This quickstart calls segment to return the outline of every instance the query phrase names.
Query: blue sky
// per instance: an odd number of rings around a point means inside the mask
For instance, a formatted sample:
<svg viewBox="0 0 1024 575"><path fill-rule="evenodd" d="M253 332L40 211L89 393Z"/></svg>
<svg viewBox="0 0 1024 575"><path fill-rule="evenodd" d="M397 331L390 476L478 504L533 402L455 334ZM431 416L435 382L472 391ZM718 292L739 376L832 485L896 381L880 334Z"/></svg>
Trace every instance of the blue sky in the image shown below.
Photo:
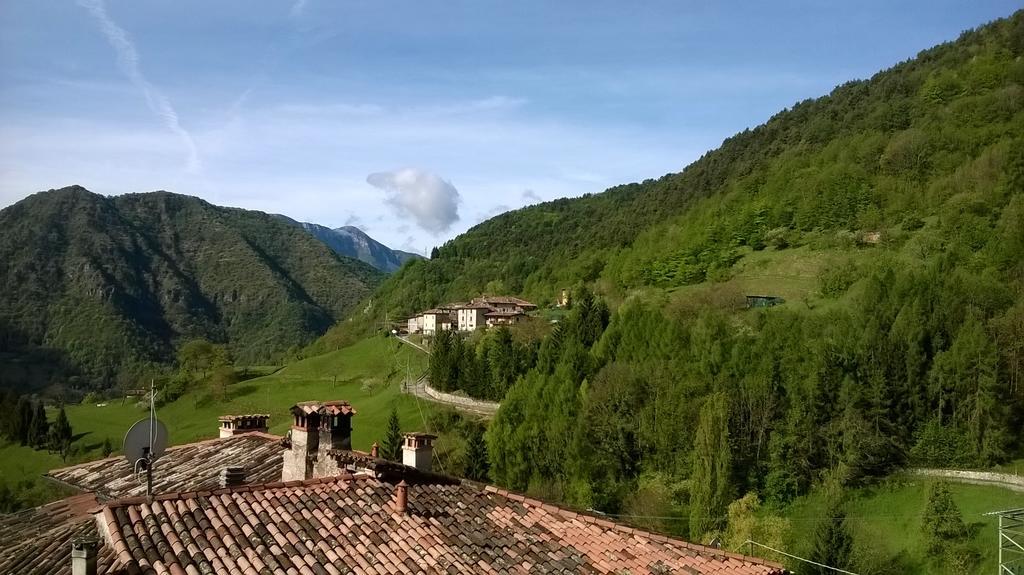
<svg viewBox="0 0 1024 575"><path fill-rule="evenodd" d="M1002 0L814 2L776 1L542 1L434 0L361 2L315 0L218 2L182 0L0 0L0 207L34 192L77 183L103 195L163 189L198 196L215 203L273 212L329 226L356 225L393 247L424 251L498 212L549 199L582 194L679 170L735 132L756 125L796 101L828 93L836 84L870 75L979 24L1010 14L1020 3Z"/></svg>

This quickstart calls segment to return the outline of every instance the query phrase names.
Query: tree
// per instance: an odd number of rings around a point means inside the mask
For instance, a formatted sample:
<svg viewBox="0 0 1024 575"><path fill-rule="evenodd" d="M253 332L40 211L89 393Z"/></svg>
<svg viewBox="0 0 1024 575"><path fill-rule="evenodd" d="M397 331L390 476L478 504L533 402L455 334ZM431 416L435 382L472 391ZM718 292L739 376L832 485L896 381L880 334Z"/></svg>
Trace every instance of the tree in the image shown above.
<svg viewBox="0 0 1024 575"><path fill-rule="evenodd" d="M49 436L49 446L50 450L61 454L63 460L66 462L69 451L72 443L73 435L72 428L63 407L61 407L57 417L50 430Z"/></svg>
<svg viewBox="0 0 1024 575"><path fill-rule="evenodd" d="M696 434L693 470L691 477L691 506L690 535L694 538L700 538L713 531L721 530L725 523L724 519L726 508L732 497L731 470L731 456L729 444L728 414L728 399L724 393L716 393L708 398L701 410L700 419Z"/></svg>
<svg viewBox="0 0 1024 575"><path fill-rule="evenodd" d="M831 567L843 569L850 567L850 561L852 549L852 537L846 524L846 515L840 493L837 487L826 488L827 503L824 514L815 531L813 546L810 558L814 561ZM835 575L833 570L815 566L811 566L808 572L818 575Z"/></svg>
<svg viewBox="0 0 1024 575"><path fill-rule="evenodd" d="M31 426L34 415L34 411L32 403L27 397L23 396L17 400L17 414L14 420L14 428L15 436L11 438L16 440L22 445L30 445Z"/></svg>
<svg viewBox="0 0 1024 575"><path fill-rule="evenodd" d="M227 399L228 393L228 386L237 382L238 378L233 367L229 366L221 366L214 370L209 379L209 386L212 397L217 401L223 401Z"/></svg>
<svg viewBox="0 0 1024 575"><path fill-rule="evenodd" d="M489 467L486 443L484 439L483 429L477 425L473 425L469 427L466 445L466 449L464 457L464 473L467 478L476 481L486 482L488 478Z"/></svg>
<svg viewBox="0 0 1024 575"><path fill-rule="evenodd" d="M386 434L380 447L380 456L385 459L393 461L400 461L402 453L402 436L400 424L396 408L393 406L388 422Z"/></svg>
<svg viewBox="0 0 1024 575"><path fill-rule="evenodd" d="M225 346L214 344L204 339L195 339L189 341L182 346L177 355L179 365L184 372L205 379L211 370L219 367L230 364L230 358Z"/></svg>
<svg viewBox="0 0 1024 575"><path fill-rule="evenodd" d="M49 423L45 412L45 408L42 402L35 403L35 407L30 426L29 435L29 445L35 448L43 447L47 445L49 437Z"/></svg>
<svg viewBox="0 0 1024 575"><path fill-rule="evenodd" d="M112 454L114 450L111 441L109 437L106 437L102 445L102 453L104 458L108 457Z"/></svg>
<svg viewBox="0 0 1024 575"><path fill-rule="evenodd" d="M938 481L929 485L925 510L923 515L921 528L925 536L929 552L934 555L939 555L951 545L961 542L966 536L968 532L960 511L953 501L947 482Z"/></svg>

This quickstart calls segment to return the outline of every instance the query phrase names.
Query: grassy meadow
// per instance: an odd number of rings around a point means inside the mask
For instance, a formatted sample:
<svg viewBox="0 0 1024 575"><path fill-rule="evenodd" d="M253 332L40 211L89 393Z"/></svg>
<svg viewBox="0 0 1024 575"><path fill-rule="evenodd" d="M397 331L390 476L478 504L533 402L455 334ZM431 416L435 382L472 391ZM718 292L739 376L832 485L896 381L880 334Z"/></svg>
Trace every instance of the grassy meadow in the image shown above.
<svg viewBox="0 0 1024 575"><path fill-rule="evenodd" d="M246 380L229 387L228 399L222 402L213 401L204 390L191 391L176 401L158 409L157 415L168 427L171 444L180 444L218 436L217 417L224 414L269 413L272 433L284 435L292 423L287 409L298 401L346 399L356 408L357 414L353 420L353 446L365 450L383 437L387 419L393 406L397 408L403 430L425 430L425 421L436 407L399 392L407 370L415 377L425 369L426 355L392 339L374 337L340 350L296 362L266 376ZM78 451L75 462L101 458L104 439L109 438L116 452L120 450L124 434L134 422L146 416L147 404L130 399L124 403L117 399L99 403L66 406L66 412L72 426ZM50 469L66 465L59 456L17 445L2 445L0 449L0 481L10 483L37 478Z"/></svg>
<svg viewBox="0 0 1024 575"><path fill-rule="evenodd" d="M855 553L868 553L877 567L873 572L906 575L922 575L945 572L941 559L928 559L921 522L927 499L928 484L936 480L922 477L897 474L876 486L851 491L846 509L848 525L853 536ZM1024 507L1024 494L996 486L949 483L952 496L971 532L971 547L980 555L972 573L995 573L998 561L997 536L998 518L983 515L992 511ZM798 499L782 513L791 521L790 550L805 557L809 554L822 509L826 508L822 494L817 492Z"/></svg>

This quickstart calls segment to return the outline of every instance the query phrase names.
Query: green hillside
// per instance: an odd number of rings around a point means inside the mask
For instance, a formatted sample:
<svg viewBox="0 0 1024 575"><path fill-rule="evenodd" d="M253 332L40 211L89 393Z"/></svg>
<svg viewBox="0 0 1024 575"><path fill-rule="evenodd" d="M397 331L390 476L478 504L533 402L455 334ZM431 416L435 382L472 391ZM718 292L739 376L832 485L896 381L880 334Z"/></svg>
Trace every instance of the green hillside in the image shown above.
<svg viewBox="0 0 1024 575"><path fill-rule="evenodd" d="M196 198L161 192L104 197L77 186L32 195L0 212L0 384L24 391L52 383L69 383L81 389L101 389L116 384L116 376L172 360L177 345L196 337L226 344L237 363L260 363L280 356L291 347L304 345L349 312L376 287L383 274L360 261L339 256L303 231L264 213L218 207Z"/></svg>
<svg viewBox="0 0 1024 575"><path fill-rule="evenodd" d="M582 282L598 282L606 292L619 292L640 286L675 286L728 278L745 249L807 245L823 250L853 245L875 231L886 245L915 239L927 245L957 239L957 249L975 251L987 246L1001 266L1020 272L1019 262L1011 261L1021 207L1014 194L1021 189L1024 84L1024 15L1020 14L963 34L959 40L920 52L919 56L865 80L845 83L826 96L798 103L755 128L733 136L681 172L579 198L549 202L498 215L441 246L432 260L414 263L387 280L375 300L393 312L404 312L489 291L516 293L542 301L552 302L560 288Z"/></svg>
<svg viewBox="0 0 1024 575"><path fill-rule="evenodd" d="M582 198L556 201L498 216L443 245L431 261L414 262L387 279L373 299L373 321L488 292L514 294L550 304L563 287L576 286L573 307L541 341L518 351L514 343L465 345L438 338L444 351L430 356L432 385L475 393L480 381L501 374L501 407L486 432L491 481L514 490L632 518L670 518L661 527L702 542L737 530L732 506L756 495L769 515L780 516L811 496L818 517L855 516L859 495L906 466L989 468L1021 456L1024 436L1024 11L976 30L865 80L842 85L827 96L798 104L752 130L734 136L680 173ZM969 529L955 531L946 545L924 550L915 536L866 554L847 545L814 544L818 540L863 542L864 523L832 521L809 526L800 542L779 542L824 563L860 573L925 572L972 573L991 562ZM744 295L780 296L780 306L747 308ZM897 497L915 514L922 491L904 490ZM320 342L343 341L359 322L338 327Z"/></svg>

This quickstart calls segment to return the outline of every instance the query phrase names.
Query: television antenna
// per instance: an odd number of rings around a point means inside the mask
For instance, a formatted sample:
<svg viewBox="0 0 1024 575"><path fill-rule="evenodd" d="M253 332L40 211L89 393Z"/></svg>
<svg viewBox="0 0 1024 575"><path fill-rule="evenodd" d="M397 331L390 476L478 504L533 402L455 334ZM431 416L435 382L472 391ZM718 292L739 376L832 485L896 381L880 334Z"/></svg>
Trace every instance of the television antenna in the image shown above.
<svg viewBox="0 0 1024 575"><path fill-rule="evenodd" d="M151 379L150 400L150 413L148 418L137 421L129 430L124 438L123 451L128 461L133 465L133 470L137 477L141 470L146 472L146 496L152 496L152 469L155 462L164 452L167 446L168 434L166 426L160 421L155 418L155 394L152 380Z"/></svg>
<svg viewBox="0 0 1024 575"><path fill-rule="evenodd" d="M1024 574L1024 508L1013 509L984 513L984 516L998 516L998 547L999 575L1013 575Z"/></svg>

